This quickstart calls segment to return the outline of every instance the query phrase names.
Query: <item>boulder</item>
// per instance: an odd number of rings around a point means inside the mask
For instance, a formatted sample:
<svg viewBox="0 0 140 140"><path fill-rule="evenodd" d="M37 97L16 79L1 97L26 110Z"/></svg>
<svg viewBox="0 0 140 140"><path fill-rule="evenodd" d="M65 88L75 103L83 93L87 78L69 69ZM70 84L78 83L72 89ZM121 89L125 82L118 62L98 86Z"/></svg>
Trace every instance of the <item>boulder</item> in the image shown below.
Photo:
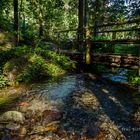
<svg viewBox="0 0 140 140"><path fill-rule="evenodd" d="M5 122L7 121L16 122L22 123L25 119L22 113L17 111L8 111L4 113L0 116L0 122L2 121L6 121Z"/></svg>
<svg viewBox="0 0 140 140"><path fill-rule="evenodd" d="M21 124L12 123L10 123L6 125L6 127L8 130L15 131L19 130L21 126L19 125Z"/></svg>

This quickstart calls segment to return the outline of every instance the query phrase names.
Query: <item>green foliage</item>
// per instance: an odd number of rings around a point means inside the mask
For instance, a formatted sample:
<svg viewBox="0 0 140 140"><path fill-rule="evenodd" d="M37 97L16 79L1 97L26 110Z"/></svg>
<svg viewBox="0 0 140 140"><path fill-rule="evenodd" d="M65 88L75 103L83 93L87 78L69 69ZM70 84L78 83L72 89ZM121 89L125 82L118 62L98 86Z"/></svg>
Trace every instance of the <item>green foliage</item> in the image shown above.
<svg viewBox="0 0 140 140"><path fill-rule="evenodd" d="M57 76L63 74L64 74L65 71L58 65L53 63L47 63L46 68L47 68L46 71L47 69L47 74L52 77L53 76Z"/></svg>
<svg viewBox="0 0 140 140"><path fill-rule="evenodd" d="M35 55L37 54L32 54L29 58L28 62L28 66L24 69L23 70L17 77L16 80L18 82L26 82L26 83L34 80L38 80L42 77L41 76L45 75L45 68L46 64L44 59L40 56Z"/></svg>
<svg viewBox="0 0 140 140"><path fill-rule="evenodd" d="M57 64L53 62L46 61L42 56L35 54L31 54L31 56L29 58L28 63L27 61L28 64L24 70L17 76L16 81L19 82L23 82L27 83L33 81L39 80L47 76L47 77L54 76L58 76L60 74L64 73L64 70Z"/></svg>
<svg viewBox="0 0 140 140"><path fill-rule="evenodd" d="M15 56L20 56L24 55L28 53L30 53L30 52L32 48L28 46L24 45L25 46L18 46L14 48L14 52Z"/></svg>
<svg viewBox="0 0 140 140"><path fill-rule="evenodd" d="M46 45L38 39L38 42L37 42L35 47L34 47L23 45L11 48L12 49L5 50L1 50L0 52L1 54L0 59L2 62L0 66L2 71L5 76L7 76L8 80L12 80L13 83L14 82L18 83L23 82L27 83L33 81L37 81L45 77L48 77L57 76L65 72L65 70L71 70L74 66L75 63L69 59L70 58L60 54L58 54L54 51L52 51L50 50L51 46L47 45ZM3 85L7 83L1 78L2 79L1 85Z"/></svg>
<svg viewBox="0 0 140 140"><path fill-rule="evenodd" d="M11 49L5 51L1 50L0 51L0 60L1 66L7 61L13 57L14 57L14 51Z"/></svg>
<svg viewBox="0 0 140 140"><path fill-rule="evenodd" d="M7 72L12 71L12 70L14 66L15 65L11 62L13 61L7 61L4 66L3 69L4 72Z"/></svg>
<svg viewBox="0 0 140 140"><path fill-rule="evenodd" d="M91 40L109 40L113 39L109 36L99 36L94 38L94 36L91 36Z"/></svg>
<svg viewBox="0 0 140 140"><path fill-rule="evenodd" d="M138 55L138 51L139 53L138 49L140 49L135 45L128 45L122 44L124 45L118 44L117 43L114 47L116 55L117 54L129 54Z"/></svg>
<svg viewBox="0 0 140 140"><path fill-rule="evenodd" d="M61 54L57 54L57 53L48 49L48 46L44 46L40 47L37 47L35 50L36 53L39 54L45 58L43 59L46 59L59 65L61 66L59 67L61 67L66 70L67 70L71 69L75 67L75 62L71 60L70 59L70 58L66 56Z"/></svg>
<svg viewBox="0 0 140 140"><path fill-rule="evenodd" d="M137 75L137 71L135 70L128 70L126 75L128 78L130 83L131 83L135 85L139 85L140 83L140 77L138 76Z"/></svg>
<svg viewBox="0 0 140 140"><path fill-rule="evenodd" d="M5 79L4 75L0 74L0 88L6 87L8 85L8 81L6 80Z"/></svg>
<svg viewBox="0 0 140 140"><path fill-rule="evenodd" d="M134 84L140 85L140 77L136 76L137 77L131 77L130 81L133 85Z"/></svg>

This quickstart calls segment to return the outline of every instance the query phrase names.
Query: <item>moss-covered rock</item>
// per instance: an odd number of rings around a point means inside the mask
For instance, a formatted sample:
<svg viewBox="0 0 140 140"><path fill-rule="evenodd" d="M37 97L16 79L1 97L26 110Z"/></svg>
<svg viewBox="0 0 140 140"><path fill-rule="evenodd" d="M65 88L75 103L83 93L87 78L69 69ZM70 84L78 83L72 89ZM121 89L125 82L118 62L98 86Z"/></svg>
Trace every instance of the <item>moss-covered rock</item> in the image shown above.
<svg viewBox="0 0 140 140"><path fill-rule="evenodd" d="M17 111L8 111L4 113L0 116L0 121L5 121L6 122L7 121L18 122L22 123L25 119L22 113Z"/></svg>

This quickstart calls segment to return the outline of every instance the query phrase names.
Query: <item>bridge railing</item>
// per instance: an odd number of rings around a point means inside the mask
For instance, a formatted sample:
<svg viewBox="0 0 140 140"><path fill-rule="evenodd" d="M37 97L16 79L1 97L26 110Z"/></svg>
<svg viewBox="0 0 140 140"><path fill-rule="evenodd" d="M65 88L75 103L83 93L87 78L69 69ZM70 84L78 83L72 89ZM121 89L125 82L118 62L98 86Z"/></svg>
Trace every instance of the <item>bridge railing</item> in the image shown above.
<svg viewBox="0 0 140 140"><path fill-rule="evenodd" d="M83 30L83 32L85 39L83 40L78 40L78 37L75 39L76 41L76 46L77 48L81 47L84 44L86 46L85 53L85 60L87 64L90 64L92 60L93 54L91 54L91 43L93 47L93 48L98 44L112 44L112 46L115 46L115 44L133 44L138 45L138 47L139 53L137 57L138 63L137 61L138 69L139 76L140 74L140 18L136 19L135 19L122 22L110 23L105 23L101 25L91 26L88 27L88 26L82 29ZM68 30L58 31L54 32L57 34L57 38L59 46L59 49L61 49L61 45L60 38L61 34L64 33L75 32L77 35L78 36L79 32L80 29L70 29ZM105 34L105 33L110 35L111 37L111 39L104 39L106 40L100 39L96 39L95 34ZM129 33L131 33L129 36L130 38L117 39L117 34L120 33L125 33L124 35L128 36L128 32ZM139 35L135 36L131 34L134 33L138 33ZM106 29L110 27L115 27L115 29ZM92 40L91 37L91 36L93 36ZM131 25L130 27L127 25ZM125 27L123 26L127 26L127 28ZM121 27L121 28L118 27L122 26ZM100 54L101 56L103 55L101 54ZM130 54L131 56L133 55L131 54ZM78 45L79 47L77 47Z"/></svg>
<svg viewBox="0 0 140 140"><path fill-rule="evenodd" d="M140 32L140 26L136 27L134 26L130 28L124 29L124 27L121 29L105 30L102 28L108 27L127 25L132 24L136 24L140 23L140 19L135 19L133 20L129 20L124 22L112 23L107 23L100 25L95 26L91 26L83 28L83 33L85 36L86 32L86 31L90 31L90 42L94 43L94 41L97 45L98 43L102 44L100 43L113 44L140 44L140 37L138 38L132 39L134 38L124 39L116 39L116 37L115 37L117 33L126 32ZM91 35L95 36L94 35L95 33L99 34L108 33L112 33L112 39L108 40L102 40L98 39L98 40L94 38L94 39L91 40ZM57 33L57 39L60 45L60 37L62 33L65 33L74 32L78 35L79 34L79 30L82 30L80 29L68 29L70 30L56 31L54 32ZM79 43L77 44L81 44L82 41L83 43L83 40L79 40L76 38L75 40ZM96 29L101 29L97 31Z"/></svg>

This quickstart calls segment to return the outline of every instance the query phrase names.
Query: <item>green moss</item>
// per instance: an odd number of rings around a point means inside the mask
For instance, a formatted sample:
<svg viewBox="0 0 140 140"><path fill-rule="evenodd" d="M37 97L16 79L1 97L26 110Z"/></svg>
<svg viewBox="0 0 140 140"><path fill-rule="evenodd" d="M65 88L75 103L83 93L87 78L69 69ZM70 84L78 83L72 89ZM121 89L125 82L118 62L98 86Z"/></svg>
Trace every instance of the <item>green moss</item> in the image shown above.
<svg viewBox="0 0 140 140"><path fill-rule="evenodd" d="M6 97L4 98L5 97L1 98L0 96L0 106L3 105L7 104L10 100Z"/></svg>

